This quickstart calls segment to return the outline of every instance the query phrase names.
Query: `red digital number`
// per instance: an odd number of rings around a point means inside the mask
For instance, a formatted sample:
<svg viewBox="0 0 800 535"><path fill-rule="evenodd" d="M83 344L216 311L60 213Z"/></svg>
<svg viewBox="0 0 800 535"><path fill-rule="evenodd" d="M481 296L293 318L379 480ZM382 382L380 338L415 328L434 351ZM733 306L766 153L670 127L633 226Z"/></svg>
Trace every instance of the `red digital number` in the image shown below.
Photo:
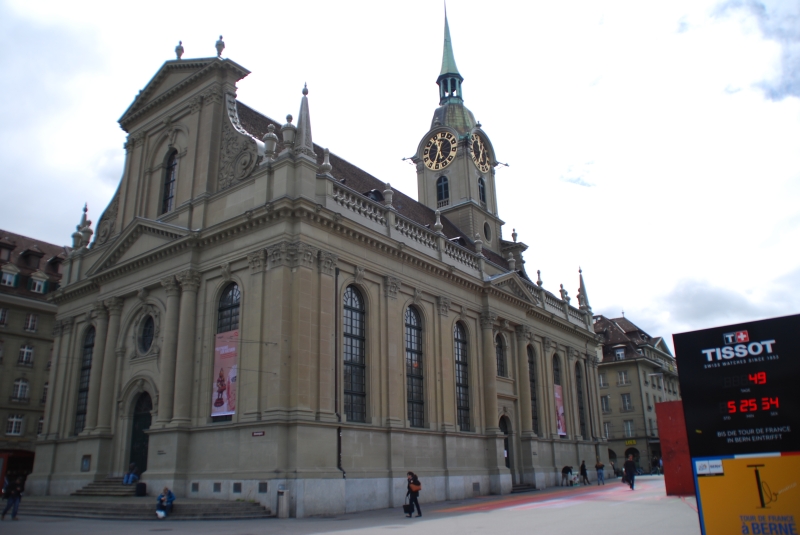
<svg viewBox="0 0 800 535"><path fill-rule="evenodd" d="M731 414L736 413L737 409L736 408L736 402L734 401L728 401L727 404L728 409L728 413Z"/></svg>
<svg viewBox="0 0 800 535"><path fill-rule="evenodd" d="M744 399L740 400L740 404L739 408L740 412L752 412L757 410L758 406L755 399Z"/></svg>
<svg viewBox="0 0 800 535"><path fill-rule="evenodd" d="M762 410L770 410L771 407L779 408L779 398L773 398L765 397L761 399L762 406Z"/></svg>
<svg viewBox="0 0 800 535"><path fill-rule="evenodd" d="M756 384L762 385L766 383L766 372L756 372L758 373L748 374L748 380Z"/></svg>

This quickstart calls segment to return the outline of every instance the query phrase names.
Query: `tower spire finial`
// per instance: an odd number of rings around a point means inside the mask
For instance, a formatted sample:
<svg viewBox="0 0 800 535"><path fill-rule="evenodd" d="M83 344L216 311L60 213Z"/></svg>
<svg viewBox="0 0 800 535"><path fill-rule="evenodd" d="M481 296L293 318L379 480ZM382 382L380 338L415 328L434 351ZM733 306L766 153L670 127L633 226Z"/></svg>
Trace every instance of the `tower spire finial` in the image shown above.
<svg viewBox="0 0 800 535"><path fill-rule="evenodd" d="M445 3L445 16L444 39L442 65L440 73L437 82L440 88L440 105L451 99L458 101L462 101L461 92L461 83L463 79L457 68L455 61Z"/></svg>

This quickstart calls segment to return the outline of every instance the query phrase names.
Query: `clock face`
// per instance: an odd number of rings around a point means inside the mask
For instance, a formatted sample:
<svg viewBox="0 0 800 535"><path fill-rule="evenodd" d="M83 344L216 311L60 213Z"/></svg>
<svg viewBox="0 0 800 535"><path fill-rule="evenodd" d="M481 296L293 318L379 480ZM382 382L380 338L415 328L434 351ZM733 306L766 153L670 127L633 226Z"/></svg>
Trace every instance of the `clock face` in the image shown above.
<svg viewBox="0 0 800 535"><path fill-rule="evenodd" d="M433 135L426 143L423 152L423 161L426 167L432 170L439 170L445 168L454 160L457 149L457 139L452 133L445 131Z"/></svg>
<svg viewBox="0 0 800 535"><path fill-rule="evenodd" d="M476 133L470 135L469 149L472 160L481 172L486 173L490 171L492 159L489 148L483 137Z"/></svg>

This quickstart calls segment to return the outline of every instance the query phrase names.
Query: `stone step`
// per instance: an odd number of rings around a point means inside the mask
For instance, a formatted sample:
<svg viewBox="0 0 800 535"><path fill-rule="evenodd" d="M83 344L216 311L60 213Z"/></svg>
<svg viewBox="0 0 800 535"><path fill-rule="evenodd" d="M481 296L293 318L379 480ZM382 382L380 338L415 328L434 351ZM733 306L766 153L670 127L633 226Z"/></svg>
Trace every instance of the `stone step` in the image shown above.
<svg viewBox="0 0 800 535"><path fill-rule="evenodd" d="M512 493L513 494L518 493L529 492L537 490L533 485L527 484L529 485L516 485L512 486L511 494Z"/></svg>
<svg viewBox="0 0 800 535"><path fill-rule="evenodd" d="M155 500L141 498L121 501L92 501L88 499L50 500L32 498L26 498L31 515L82 518L131 520L144 520L155 519ZM258 503L248 502L227 502L223 501L199 503L183 502L179 500L175 505L173 513L169 518L176 520L207 519L226 519L230 520L267 518L271 516L270 512Z"/></svg>

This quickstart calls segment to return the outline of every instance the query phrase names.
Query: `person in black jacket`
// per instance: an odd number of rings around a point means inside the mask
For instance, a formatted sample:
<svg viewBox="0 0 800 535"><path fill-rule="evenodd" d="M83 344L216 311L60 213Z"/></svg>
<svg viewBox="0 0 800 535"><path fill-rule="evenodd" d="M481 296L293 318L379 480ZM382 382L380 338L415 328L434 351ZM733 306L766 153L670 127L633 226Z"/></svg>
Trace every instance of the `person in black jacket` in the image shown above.
<svg viewBox="0 0 800 535"><path fill-rule="evenodd" d="M591 485L590 484L590 480L589 482L587 468L584 461L582 459L579 471L581 479L581 484Z"/></svg>
<svg viewBox="0 0 800 535"><path fill-rule="evenodd" d="M7 503L0 517L0 520L4 520L7 512L11 509L12 513L12 520L18 520L17 514L18 512L22 493L24 489L22 479L18 478L14 483L11 483L6 486L5 498L7 499Z"/></svg>
<svg viewBox="0 0 800 535"><path fill-rule="evenodd" d="M561 485L564 486L568 486L569 484L569 480L572 473L572 467L570 466L565 465L562 469L561 474L562 474Z"/></svg>
<svg viewBox="0 0 800 535"><path fill-rule="evenodd" d="M407 478L408 482L407 487L407 496L411 505L416 507L417 513L416 517L421 517L421 511L418 499L419 493L421 489L421 483L420 483L417 475L412 472L407 472ZM410 518L412 514L405 515ZM411 489L413 485L416 490Z"/></svg>
<svg viewBox="0 0 800 535"><path fill-rule="evenodd" d="M636 473L636 465L633 459L632 453L628 458L624 464L624 469L626 481L629 483L631 490L634 490L634 481Z"/></svg>

